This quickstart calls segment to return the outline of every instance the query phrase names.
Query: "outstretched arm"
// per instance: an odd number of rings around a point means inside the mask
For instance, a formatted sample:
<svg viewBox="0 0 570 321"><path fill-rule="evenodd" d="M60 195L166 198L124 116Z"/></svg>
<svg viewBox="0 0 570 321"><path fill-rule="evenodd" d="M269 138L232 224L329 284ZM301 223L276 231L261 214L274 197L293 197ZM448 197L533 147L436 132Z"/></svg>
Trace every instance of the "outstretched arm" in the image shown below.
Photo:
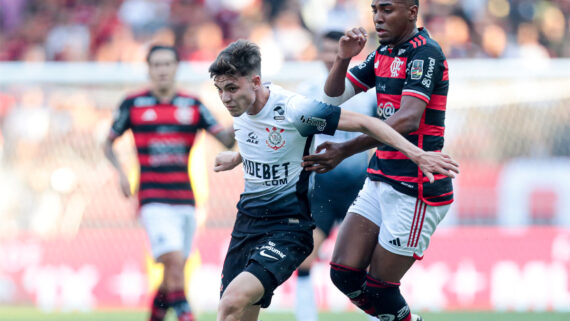
<svg viewBox="0 0 570 321"><path fill-rule="evenodd" d="M316 152L321 154L316 154L308 155L303 158L304 161L302 165L307 170L322 173L328 172L334 168L343 160L353 155L381 145L381 142L365 134L363 134L351 140L340 143L325 142L317 147ZM386 120L385 123L401 134L407 134L418 129L422 115L426 106L425 102L414 97L406 96L402 96L400 109ZM323 150L327 151L324 153L319 153Z"/></svg>
<svg viewBox="0 0 570 321"><path fill-rule="evenodd" d="M434 174L439 173L451 177L455 177L455 173L459 173L458 164L449 156L441 153L424 151L407 140L390 126L381 120L346 110L342 110L338 126L338 130L353 131L359 131L364 133L381 142L399 150L411 160L416 163L429 180L430 182L434 182Z"/></svg>

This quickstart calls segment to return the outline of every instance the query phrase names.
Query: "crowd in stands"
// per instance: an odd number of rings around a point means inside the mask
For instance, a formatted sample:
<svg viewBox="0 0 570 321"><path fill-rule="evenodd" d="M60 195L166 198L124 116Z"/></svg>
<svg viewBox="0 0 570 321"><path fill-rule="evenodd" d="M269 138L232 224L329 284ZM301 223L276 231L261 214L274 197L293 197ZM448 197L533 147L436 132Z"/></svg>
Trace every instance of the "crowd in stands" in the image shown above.
<svg viewBox="0 0 570 321"><path fill-rule="evenodd" d="M329 30L364 26L372 37L364 54L376 47L369 0L0 0L0 61L143 62L149 44L160 43L176 45L184 61L211 61L224 46L237 38L248 38L262 46L264 60L312 60L316 58L315 36ZM0 193L0 236L9 237L19 231L30 231L42 235L72 233L80 226L131 226L134 203L126 201L120 196L115 177L103 157L100 145L109 127L112 111L123 96L133 88L129 86L42 86L38 84L0 85ZM421 24L441 43L448 58L509 58L570 57L570 0L420 0ZM468 124L457 125L463 131L448 140L448 152L461 161L468 159L484 169L495 166L497 174L503 161L516 157L546 155L569 157L568 141L569 123L568 100L551 101L546 96L542 104L513 105L496 113L494 109L476 108L455 110L455 120L469 120ZM458 200L458 214L466 217L465 223L494 223L496 207L481 209L478 204L488 205L485 194L468 190L469 200ZM230 188L213 174L209 181L219 197L211 199L210 217L216 218L215 213L233 213L235 202L229 195L239 195L241 185ZM474 180L480 181L481 173L464 164L463 176L473 173ZM218 224L230 224L233 216L218 216ZM477 191L488 191L489 187L476 185ZM494 186L497 175L491 177L489 186ZM536 109L541 110L542 118L535 117ZM542 153L535 146L546 146ZM129 156L132 150L125 148L124 153Z"/></svg>
<svg viewBox="0 0 570 321"><path fill-rule="evenodd" d="M0 0L0 61L75 61L130 62L142 61L149 44L158 42L176 45L184 61L209 61L230 42L240 38L248 38L261 45L264 55L275 55L284 60L312 60L316 54L314 36L331 29L345 29L362 25L374 35L369 0L59 0ZM449 58L558 57L570 57L570 0L420 0L420 25L425 26L441 45ZM376 45L376 41L370 41L370 49Z"/></svg>

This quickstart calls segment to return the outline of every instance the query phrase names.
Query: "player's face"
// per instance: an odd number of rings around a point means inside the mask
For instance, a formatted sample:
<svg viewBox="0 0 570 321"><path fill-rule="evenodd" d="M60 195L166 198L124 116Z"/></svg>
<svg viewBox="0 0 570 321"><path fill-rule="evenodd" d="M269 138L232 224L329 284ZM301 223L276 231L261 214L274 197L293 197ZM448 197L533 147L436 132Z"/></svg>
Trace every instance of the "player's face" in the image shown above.
<svg viewBox="0 0 570 321"><path fill-rule="evenodd" d="M149 60L148 67L149 65L149 76L152 83L155 88L165 90L174 87L177 68L178 66L174 52L170 50L158 50L153 52Z"/></svg>
<svg viewBox="0 0 570 321"><path fill-rule="evenodd" d="M233 117L238 117L252 108L255 102L256 96L256 90L259 85L260 80L259 76L239 76L239 77L228 75L222 75L214 77L214 84L218 91L221 101Z"/></svg>
<svg viewBox="0 0 570 321"><path fill-rule="evenodd" d="M339 48L338 42L334 40L326 38L322 40L320 53L319 51L320 58L325 64L328 71L330 71L331 70L337 55Z"/></svg>
<svg viewBox="0 0 570 321"><path fill-rule="evenodd" d="M373 14L373 19L380 44L400 44L398 43L406 39L404 39L415 26L415 19L417 15L417 5L410 6L407 0L373 0L371 5Z"/></svg>

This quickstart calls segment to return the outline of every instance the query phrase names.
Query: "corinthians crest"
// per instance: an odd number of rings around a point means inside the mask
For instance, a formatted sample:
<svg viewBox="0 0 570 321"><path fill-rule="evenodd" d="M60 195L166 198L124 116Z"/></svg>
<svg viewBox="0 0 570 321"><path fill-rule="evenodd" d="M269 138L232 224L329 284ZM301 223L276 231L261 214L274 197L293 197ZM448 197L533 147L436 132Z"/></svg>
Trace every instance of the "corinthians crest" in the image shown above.
<svg viewBox="0 0 570 321"><path fill-rule="evenodd" d="M284 132L284 129L279 129L275 127L274 127L270 129L266 127L266 131L269 133L266 142L267 146L275 150L279 149L285 145L285 141L280 133Z"/></svg>

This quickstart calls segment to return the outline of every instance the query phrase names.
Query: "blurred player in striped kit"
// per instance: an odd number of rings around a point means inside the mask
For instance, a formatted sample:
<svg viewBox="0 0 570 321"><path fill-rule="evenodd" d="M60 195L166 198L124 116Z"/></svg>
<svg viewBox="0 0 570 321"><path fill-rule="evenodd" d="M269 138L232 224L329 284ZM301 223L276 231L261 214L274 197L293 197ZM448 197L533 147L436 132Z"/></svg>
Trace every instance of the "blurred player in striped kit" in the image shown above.
<svg viewBox="0 0 570 321"><path fill-rule="evenodd" d="M194 320L185 292L184 266L191 249L192 241L196 227L195 218L194 196L188 173L189 154L192 147L198 130L203 129L214 136L224 145L229 148L234 145L233 129L225 130L217 122L206 108L196 97L179 92L176 88L175 79L179 61L178 55L174 47L166 46L152 46L148 52L147 59L150 80L151 84L150 89L127 97L121 104L116 112L112 126L104 147L105 154L117 171L121 190L125 197L131 197L130 184L113 150L113 141L129 129L133 132L140 169L140 185L138 193L140 208L140 219L145 228L149 238L154 259L164 265L164 273L162 282L153 300L150 321L162 321L169 307L176 312L179 321L190 321Z"/></svg>

